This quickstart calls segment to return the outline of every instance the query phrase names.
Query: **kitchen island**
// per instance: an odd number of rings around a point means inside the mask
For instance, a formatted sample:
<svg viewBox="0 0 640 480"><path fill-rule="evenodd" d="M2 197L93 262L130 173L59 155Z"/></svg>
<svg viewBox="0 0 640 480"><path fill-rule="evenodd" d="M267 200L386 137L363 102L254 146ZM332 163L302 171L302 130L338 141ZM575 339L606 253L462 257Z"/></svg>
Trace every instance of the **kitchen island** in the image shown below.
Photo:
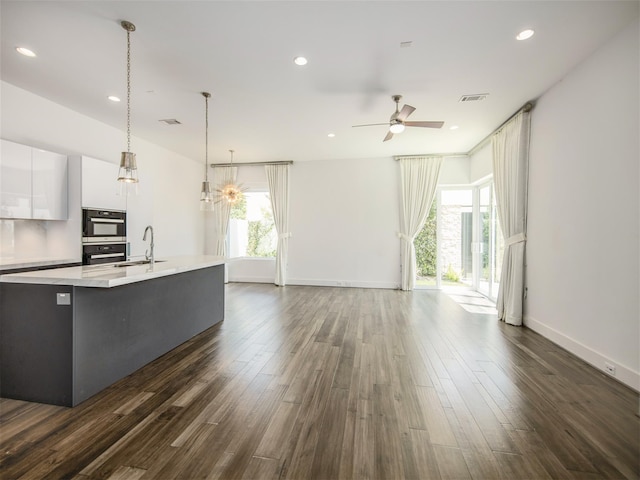
<svg viewBox="0 0 640 480"><path fill-rule="evenodd" d="M68 406L74 406L222 320L224 316L224 258L210 256L186 256L158 260L154 263L91 265L0 275L0 396L9 398Z"/></svg>

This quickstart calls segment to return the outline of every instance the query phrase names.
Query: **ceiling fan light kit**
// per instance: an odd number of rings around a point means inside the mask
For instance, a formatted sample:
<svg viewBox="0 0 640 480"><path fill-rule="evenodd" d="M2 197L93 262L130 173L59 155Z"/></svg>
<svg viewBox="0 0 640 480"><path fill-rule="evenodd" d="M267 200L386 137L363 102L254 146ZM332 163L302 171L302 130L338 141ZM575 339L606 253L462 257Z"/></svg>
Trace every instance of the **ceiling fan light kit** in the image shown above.
<svg viewBox="0 0 640 480"><path fill-rule="evenodd" d="M413 106L406 104L400 110L399 103L402 98L402 95L394 95L390 98L395 102L396 106L395 112L391 116L389 122L384 123L355 125L352 127L360 127L384 125L389 125L389 131L382 141L384 142L392 139L394 134L402 133L406 127L436 128L440 128L444 125L444 121L407 121L406 119L416 110Z"/></svg>
<svg viewBox="0 0 640 480"><path fill-rule="evenodd" d="M389 128L389 131L395 134L400 133L401 133L404 131L405 127L402 123L398 122L399 123L392 123Z"/></svg>

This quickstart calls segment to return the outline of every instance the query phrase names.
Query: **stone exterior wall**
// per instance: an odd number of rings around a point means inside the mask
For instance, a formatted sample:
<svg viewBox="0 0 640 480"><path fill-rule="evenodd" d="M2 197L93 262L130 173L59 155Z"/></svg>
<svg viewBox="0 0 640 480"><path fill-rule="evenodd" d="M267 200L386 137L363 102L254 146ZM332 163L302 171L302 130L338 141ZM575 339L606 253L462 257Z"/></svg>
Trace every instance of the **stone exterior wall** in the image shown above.
<svg viewBox="0 0 640 480"><path fill-rule="evenodd" d="M439 232L440 236L441 254L441 274L447 273L450 264L454 271L460 273L462 269L462 258L461 254L462 248L461 242L462 224L462 214L463 208L456 205L443 205L441 208L441 214L440 219L441 223Z"/></svg>

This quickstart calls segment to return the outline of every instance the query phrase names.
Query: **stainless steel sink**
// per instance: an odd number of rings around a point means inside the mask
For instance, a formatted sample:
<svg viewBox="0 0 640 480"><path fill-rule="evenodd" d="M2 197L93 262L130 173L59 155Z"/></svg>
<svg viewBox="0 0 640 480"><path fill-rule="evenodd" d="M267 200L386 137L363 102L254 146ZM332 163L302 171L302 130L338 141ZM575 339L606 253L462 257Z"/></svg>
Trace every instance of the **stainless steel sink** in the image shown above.
<svg viewBox="0 0 640 480"><path fill-rule="evenodd" d="M118 267L138 266L143 265L150 264L150 260L140 260L136 261L130 261L118 263L113 265L113 267ZM160 263L165 262L165 260L155 260L154 263Z"/></svg>

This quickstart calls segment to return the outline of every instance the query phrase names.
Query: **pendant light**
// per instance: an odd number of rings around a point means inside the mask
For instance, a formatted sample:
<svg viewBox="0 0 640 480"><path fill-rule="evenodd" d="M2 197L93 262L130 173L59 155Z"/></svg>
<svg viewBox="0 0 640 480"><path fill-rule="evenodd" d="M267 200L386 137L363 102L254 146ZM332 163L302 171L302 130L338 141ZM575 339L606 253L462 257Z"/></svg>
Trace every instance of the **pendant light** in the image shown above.
<svg viewBox="0 0 640 480"><path fill-rule="evenodd" d="M202 186L200 200L200 210L205 211L209 211L213 209L214 201L210 183L208 180L208 125L208 101L211 95L209 92L201 92L205 99L205 179L202 183Z"/></svg>
<svg viewBox="0 0 640 480"><path fill-rule="evenodd" d="M131 58L130 33L136 30L135 25L127 21L122 21L121 26L127 33L127 151L121 153L120 168L119 170L118 181L125 185L138 183L138 176L136 160L136 155L130 151L130 139L131 135L130 130L130 124L131 110L130 106L131 86L130 75L131 67L130 56Z"/></svg>
<svg viewBox="0 0 640 480"><path fill-rule="evenodd" d="M237 203L241 200L243 195L243 191L240 186L236 185L232 182L221 187L218 191L220 195L221 199L225 200L228 204L233 205ZM234 150L229 150L231 157L230 166L233 167L233 158Z"/></svg>

